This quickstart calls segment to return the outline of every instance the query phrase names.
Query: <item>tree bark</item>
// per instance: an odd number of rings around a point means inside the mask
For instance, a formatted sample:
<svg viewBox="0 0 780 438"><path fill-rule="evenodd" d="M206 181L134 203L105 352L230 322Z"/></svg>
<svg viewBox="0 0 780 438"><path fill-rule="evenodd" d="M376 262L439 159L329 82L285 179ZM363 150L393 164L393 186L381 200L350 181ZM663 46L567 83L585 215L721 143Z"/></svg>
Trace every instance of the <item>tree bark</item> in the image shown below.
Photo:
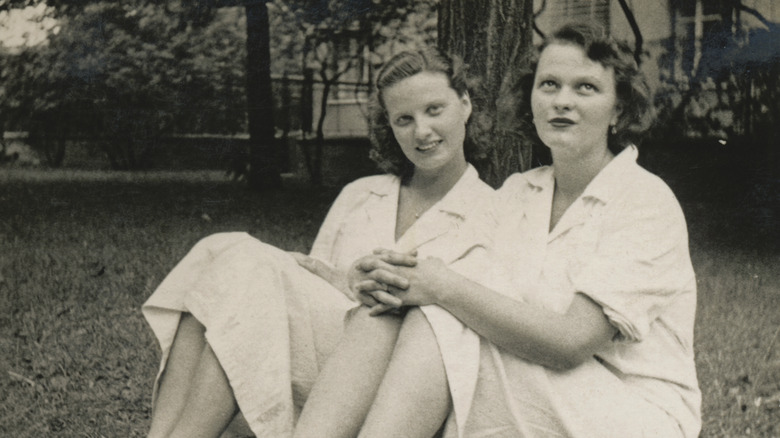
<svg viewBox="0 0 780 438"><path fill-rule="evenodd" d="M270 70L270 42L268 12L265 2L253 2L245 6L247 27L247 106L249 138L249 158L250 166L248 181L250 188L257 190L266 190L281 187L281 181L278 145L274 137L273 109Z"/></svg>
<svg viewBox="0 0 780 438"><path fill-rule="evenodd" d="M469 73L482 81L476 92L482 95L472 97L480 111L493 121L490 140L493 144L487 161L480 170L481 177L494 186L499 186L510 173L531 168L531 145L524 141L518 125L519 96L516 92L516 74L521 68L524 56L532 46L533 28L533 0L441 0L438 19L438 39L440 48L447 53L461 57L469 67Z"/></svg>

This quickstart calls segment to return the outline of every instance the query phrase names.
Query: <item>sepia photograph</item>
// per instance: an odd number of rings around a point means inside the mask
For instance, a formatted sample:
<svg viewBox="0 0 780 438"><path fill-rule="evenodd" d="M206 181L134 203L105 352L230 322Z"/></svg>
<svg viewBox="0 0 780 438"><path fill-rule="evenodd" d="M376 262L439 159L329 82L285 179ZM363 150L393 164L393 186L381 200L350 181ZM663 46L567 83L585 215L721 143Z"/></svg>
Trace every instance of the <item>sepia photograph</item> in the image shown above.
<svg viewBox="0 0 780 438"><path fill-rule="evenodd" d="M771 0L39 0L0 0L0 437L548 438L780 438L780 2Z"/></svg>

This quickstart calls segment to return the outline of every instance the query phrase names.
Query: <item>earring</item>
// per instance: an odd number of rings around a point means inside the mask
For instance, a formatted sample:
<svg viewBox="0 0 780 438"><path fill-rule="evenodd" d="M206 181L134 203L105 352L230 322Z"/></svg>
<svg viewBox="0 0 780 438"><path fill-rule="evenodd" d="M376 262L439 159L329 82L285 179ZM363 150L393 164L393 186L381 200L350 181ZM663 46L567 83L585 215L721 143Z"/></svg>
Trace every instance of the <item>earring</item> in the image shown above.
<svg viewBox="0 0 780 438"><path fill-rule="evenodd" d="M617 132L616 126L615 125L611 125L611 129L610 131L612 135L615 135Z"/></svg>

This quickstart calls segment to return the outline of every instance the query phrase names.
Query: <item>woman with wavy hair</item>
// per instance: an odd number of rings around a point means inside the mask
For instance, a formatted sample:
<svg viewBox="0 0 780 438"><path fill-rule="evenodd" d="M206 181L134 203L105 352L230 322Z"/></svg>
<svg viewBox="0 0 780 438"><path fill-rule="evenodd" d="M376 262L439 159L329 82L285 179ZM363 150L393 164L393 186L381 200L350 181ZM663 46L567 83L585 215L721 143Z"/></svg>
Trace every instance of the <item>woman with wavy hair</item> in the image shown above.
<svg viewBox="0 0 780 438"><path fill-rule="evenodd" d="M394 265L410 265L414 255L433 256L461 266L461 271L476 270L487 245L487 235L474 228L491 208L494 190L481 181L470 161L485 154L471 136L472 106L462 66L435 50L399 53L379 72L371 127L373 144L371 156L387 174L362 178L346 186L331 207L308 256L288 253L263 243L243 233L223 233L204 238L178 264L143 306L143 312L161 345L162 357L153 397L154 405L149 437L220 436L239 411L255 436L290 437L299 411L325 363L342 336L345 314L361 302L371 306L383 301L398 304L386 290L385 283L403 287L403 280L393 274ZM348 362L350 374L364 377L343 382L343 390L366 397L339 401L345 405L343 424L358 429L365 415L358 407L368 407L389 359L389 351L372 346L393 344L403 317L399 312L390 312L372 319L356 315L349 324L358 335L358 342L345 342L340 357L359 358ZM347 282L367 281L369 271L377 281L373 290L354 297ZM371 252L380 246L395 251Z"/></svg>

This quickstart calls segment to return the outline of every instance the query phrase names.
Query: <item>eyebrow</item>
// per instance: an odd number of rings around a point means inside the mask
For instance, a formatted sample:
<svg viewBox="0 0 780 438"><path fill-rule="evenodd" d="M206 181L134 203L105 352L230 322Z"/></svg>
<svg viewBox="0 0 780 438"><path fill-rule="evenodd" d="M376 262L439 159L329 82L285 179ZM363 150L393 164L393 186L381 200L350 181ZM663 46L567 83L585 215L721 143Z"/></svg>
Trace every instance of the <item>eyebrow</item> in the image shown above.
<svg viewBox="0 0 780 438"><path fill-rule="evenodd" d="M584 82L582 81L602 83L605 80L595 75L583 74L585 75L580 75L572 76L568 78L575 82ZM537 79L544 80L553 78L554 79L560 79L562 76L551 72L544 72L544 71L537 74Z"/></svg>
<svg viewBox="0 0 780 438"><path fill-rule="evenodd" d="M604 80L601 77L593 75L584 75L575 77L579 80L585 80L595 82L600 82Z"/></svg>

